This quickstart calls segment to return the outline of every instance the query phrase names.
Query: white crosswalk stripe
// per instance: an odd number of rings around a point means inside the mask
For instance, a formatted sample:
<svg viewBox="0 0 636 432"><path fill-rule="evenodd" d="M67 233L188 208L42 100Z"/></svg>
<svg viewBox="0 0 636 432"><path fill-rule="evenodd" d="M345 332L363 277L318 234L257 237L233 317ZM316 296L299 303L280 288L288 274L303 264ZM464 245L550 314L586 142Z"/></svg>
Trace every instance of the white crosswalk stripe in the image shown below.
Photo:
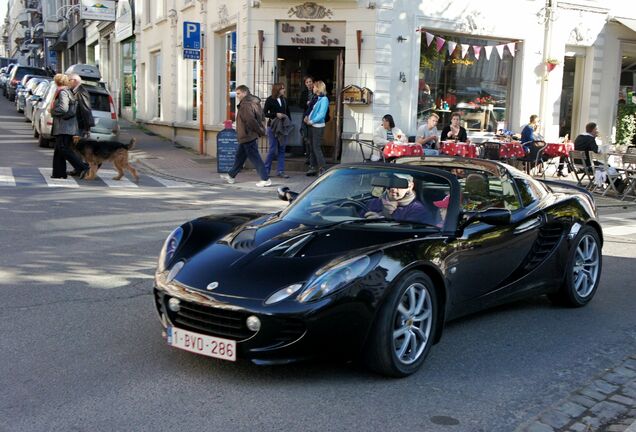
<svg viewBox="0 0 636 432"><path fill-rule="evenodd" d="M43 177L49 187L59 187L74 188L78 188L79 184L75 180L74 178L70 177L65 179L59 178L54 178L56 179L51 178L52 168L38 168Z"/></svg>
<svg viewBox="0 0 636 432"><path fill-rule="evenodd" d="M16 186L16 184L15 179L12 172L12 169L8 167L0 167L0 186Z"/></svg>
<svg viewBox="0 0 636 432"><path fill-rule="evenodd" d="M117 170L99 169L97 174L100 179L110 187L117 188L138 188L138 185L134 183L126 177L123 177L119 180L114 180L113 178L117 174Z"/></svg>
<svg viewBox="0 0 636 432"><path fill-rule="evenodd" d="M149 177L168 188L190 187L194 186L193 185L189 183L181 182L164 178L150 175Z"/></svg>

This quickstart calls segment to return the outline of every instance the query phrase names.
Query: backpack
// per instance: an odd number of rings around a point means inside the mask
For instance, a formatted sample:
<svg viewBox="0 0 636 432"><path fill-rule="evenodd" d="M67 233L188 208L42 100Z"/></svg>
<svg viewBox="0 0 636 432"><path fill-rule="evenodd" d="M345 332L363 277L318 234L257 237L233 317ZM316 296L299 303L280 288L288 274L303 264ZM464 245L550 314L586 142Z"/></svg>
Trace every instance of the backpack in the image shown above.
<svg viewBox="0 0 636 432"><path fill-rule="evenodd" d="M67 112L61 117L65 120L67 120L71 119L76 116L77 112L77 101L73 94L69 91L66 92L69 94L69 106Z"/></svg>

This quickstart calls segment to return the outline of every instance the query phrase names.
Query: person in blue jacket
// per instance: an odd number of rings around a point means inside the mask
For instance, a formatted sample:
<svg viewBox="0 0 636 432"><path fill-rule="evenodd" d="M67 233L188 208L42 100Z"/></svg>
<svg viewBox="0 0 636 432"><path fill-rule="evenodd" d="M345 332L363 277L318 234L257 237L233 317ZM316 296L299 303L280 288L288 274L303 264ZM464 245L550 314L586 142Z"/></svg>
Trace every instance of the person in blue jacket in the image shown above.
<svg viewBox="0 0 636 432"><path fill-rule="evenodd" d="M372 199L367 205L367 209L361 216L368 218L386 218L401 222L425 223L434 224L438 222L435 214L428 210L422 202L417 199L414 190L414 181L412 176L407 174L393 174L397 177L408 180L408 184L407 188L388 188L380 197Z"/></svg>
<svg viewBox="0 0 636 432"><path fill-rule="evenodd" d="M524 144L532 142L541 139L539 134L535 133L539 126L539 120L538 116L533 114L529 119L529 123L522 129L521 134L521 143Z"/></svg>
<svg viewBox="0 0 636 432"><path fill-rule="evenodd" d="M307 124L310 130L309 136L311 153L310 158L311 165L309 171L305 175L310 176L320 175L324 172L326 164L321 148L325 126L325 117L329 108L329 101L326 95L326 87L324 81L314 81L313 93L318 97L309 115L304 118L304 123Z"/></svg>

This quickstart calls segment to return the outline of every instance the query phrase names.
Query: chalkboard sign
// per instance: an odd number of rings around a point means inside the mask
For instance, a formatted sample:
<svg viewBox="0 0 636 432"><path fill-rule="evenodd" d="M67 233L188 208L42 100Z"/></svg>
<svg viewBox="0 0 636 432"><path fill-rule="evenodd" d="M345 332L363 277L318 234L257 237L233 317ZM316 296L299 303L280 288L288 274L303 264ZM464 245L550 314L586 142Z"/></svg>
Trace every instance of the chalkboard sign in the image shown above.
<svg viewBox="0 0 636 432"><path fill-rule="evenodd" d="M217 173L228 173L233 166L238 148L237 134L234 129L224 129L217 134Z"/></svg>

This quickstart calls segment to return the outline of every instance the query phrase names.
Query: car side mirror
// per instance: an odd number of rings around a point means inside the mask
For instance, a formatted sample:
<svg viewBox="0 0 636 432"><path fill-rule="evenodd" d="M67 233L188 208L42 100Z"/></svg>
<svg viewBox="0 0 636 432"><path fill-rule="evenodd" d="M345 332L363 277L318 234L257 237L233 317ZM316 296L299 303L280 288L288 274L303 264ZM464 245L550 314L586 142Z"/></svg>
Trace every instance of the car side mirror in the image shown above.
<svg viewBox="0 0 636 432"><path fill-rule="evenodd" d="M475 222L482 222L493 226L506 225L511 222L511 214L510 210L502 209L489 209L482 211L464 213L464 214L458 228L462 229Z"/></svg>
<svg viewBox="0 0 636 432"><path fill-rule="evenodd" d="M286 201L289 203L293 202L299 194L296 192L291 191L288 187L280 187L277 189L277 193L280 200Z"/></svg>

